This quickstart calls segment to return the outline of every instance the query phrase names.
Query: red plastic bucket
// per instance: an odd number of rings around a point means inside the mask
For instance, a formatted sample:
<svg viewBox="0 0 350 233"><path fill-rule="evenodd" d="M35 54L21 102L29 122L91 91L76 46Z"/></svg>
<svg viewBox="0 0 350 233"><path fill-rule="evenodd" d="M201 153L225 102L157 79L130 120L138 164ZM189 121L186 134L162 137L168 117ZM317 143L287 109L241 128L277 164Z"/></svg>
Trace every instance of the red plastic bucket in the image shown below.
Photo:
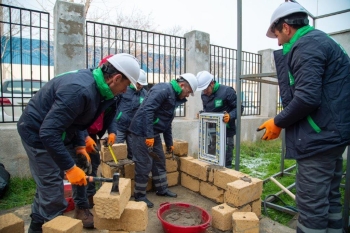
<svg viewBox="0 0 350 233"><path fill-rule="evenodd" d="M157 215L162 224L164 232L167 233L205 233L206 229L210 226L211 217L207 211L199 207L186 203L163 203L158 210ZM192 212L198 212L201 218L201 223L198 225L189 226L177 225L171 223L165 220L166 214L173 209L181 209L185 211Z"/></svg>

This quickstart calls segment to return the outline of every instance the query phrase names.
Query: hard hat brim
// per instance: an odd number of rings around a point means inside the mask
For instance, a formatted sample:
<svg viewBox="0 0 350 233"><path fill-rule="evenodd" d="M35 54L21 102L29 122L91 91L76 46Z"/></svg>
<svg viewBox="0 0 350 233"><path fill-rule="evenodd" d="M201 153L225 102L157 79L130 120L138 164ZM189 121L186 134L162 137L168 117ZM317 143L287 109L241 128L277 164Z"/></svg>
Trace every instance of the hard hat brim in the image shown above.
<svg viewBox="0 0 350 233"><path fill-rule="evenodd" d="M277 38L275 34L271 32L271 26L272 26L271 24L266 33L266 35L267 37L272 38Z"/></svg>
<svg viewBox="0 0 350 233"><path fill-rule="evenodd" d="M139 84L144 86L149 84L146 82L142 82L138 81L137 83L139 83Z"/></svg>

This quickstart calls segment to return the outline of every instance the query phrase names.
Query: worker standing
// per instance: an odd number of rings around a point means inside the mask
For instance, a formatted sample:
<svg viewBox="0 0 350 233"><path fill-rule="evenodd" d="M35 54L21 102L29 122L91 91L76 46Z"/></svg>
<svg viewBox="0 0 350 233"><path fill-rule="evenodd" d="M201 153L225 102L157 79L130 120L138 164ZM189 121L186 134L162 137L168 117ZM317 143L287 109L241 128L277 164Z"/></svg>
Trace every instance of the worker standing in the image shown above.
<svg viewBox="0 0 350 233"><path fill-rule="evenodd" d="M116 142L119 143L124 143L126 140L127 148L127 158L132 160L132 152L131 147L132 143L130 134L128 131L129 126L133 117L143 101L147 93L147 92L144 86L148 85L145 71L140 70L140 75L135 88L134 86L130 85L127 89L126 93L122 94L120 102L117 109L116 122L117 131L117 135Z"/></svg>
<svg viewBox="0 0 350 233"><path fill-rule="evenodd" d="M134 195L135 201L144 201L150 209L154 206L152 202L147 199L146 194L146 189L149 177L149 173L152 172L153 183L156 189L156 195L172 197L177 197L177 195L169 190L166 173L164 152L160 135L162 132L165 143L167 152L173 152L172 124L175 114L175 108L181 104L186 102L188 96L196 91L198 83L196 78L193 74L185 73L175 80L173 80L169 83L158 83L150 89L131 122L129 129L133 143L132 147L133 157L135 164L135 182Z"/></svg>
<svg viewBox="0 0 350 233"><path fill-rule="evenodd" d="M308 25L308 13L299 3L289 2L284 2L273 12L266 36L272 38L277 38L278 44L283 46L283 50L276 50L274 54L283 109L278 115L262 124L257 130L265 129L262 140L271 140L278 137L283 127L285 129L286 139L286 159L295 159L297 164L296 181L296 201L299 214L296 232L301 233L331 232L342 233L342 207L340 201L341 195L339 189L342 176L342 155L350 140L350 109L348 103L350 99L350 58L338 43L325 33Z"/></svg>
<svg viewBox="0 0 350 233"><path fill-rule="evenodd" d="M235 121L237 117L237 101L236 91L231 87L219 84L214 79L213 75L206 71L202 71L197 74L198 86L197 91L202 91L201 97L203 105L203 112L209 112L224 113L223 121L226 123L226 146L225 167L232 168L233 153L234 145L233 138L236 133L236 128ZM243 112L244 108L242 104L241 108L241 112Z"/></svg>
<svg viewBox="0 0 350 233"><path fill-rule="evenodd" d="M28 232L33 233L42 232L42 224L62 214L67 207L67 203L64 197L63 177L65 173L69 182L74 185L87 185L85 172L75 164L82 161L83 168L89 168L91 160L85 149L85 139L82 131L88 128L102 112L115 103L114 99L117 94L125 92L131 81L135 86L139 73L140 65L135 57L124 53L115 55L108 59L108 63L103 68L78 70L59 75L51 80L34 95L24 110L17 124L18 131L29 159L29 164L32 175L36 183L36 192L32 206L31 223ZM88 211L88 205L81 207Z"/></svg>

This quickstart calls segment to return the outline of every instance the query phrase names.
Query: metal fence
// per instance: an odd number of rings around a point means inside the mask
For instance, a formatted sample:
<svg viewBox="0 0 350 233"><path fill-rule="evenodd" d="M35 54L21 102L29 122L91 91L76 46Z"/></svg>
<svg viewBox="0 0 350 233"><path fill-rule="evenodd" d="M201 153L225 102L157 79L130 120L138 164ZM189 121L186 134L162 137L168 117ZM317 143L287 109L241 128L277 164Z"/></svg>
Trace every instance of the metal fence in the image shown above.
<svg viewBox="0 0 350 233"><path fill-rule="evenodd" d="M0 5L0 52L1 56L0 63L0 80L1 84L0 91L0 123L13 122L17 121L30 98L46 81L50 79L50 65L52 65L52 48L50 45L50 17L49 13L1 4Z"/></svg>
<svg viewBox="0 0 350 233"><path fill-rule="evenodd" d="M87 55L86 60L87 67L95 67L102 58L108 55L125 52L134 55L141 62L141 68L147 73L148 89L158 82L168 82L172 79L176 78L181 74L186 72L185 61L186 49L186 42L185 38L181 37L141 30L106 24L96 22L86 21L86 51ZM176 116L185 116L185 108L182 104L176 111Z"/></svg>
<svg viewBox="0 0 350 233"><path fill-rule="evenodd" d="M237 50L223 47L215 45L210 45L210 71L214 76L215 80L224 85L230 86L236 89L236 72ZM245 107L242 115L259 115L261 107L261 85L259 82L250 80L242 80L241 85L241 95L242 103ZM257 74L261 72L262 55L246 52L242 52L242 75L251 74Z"/></svg>

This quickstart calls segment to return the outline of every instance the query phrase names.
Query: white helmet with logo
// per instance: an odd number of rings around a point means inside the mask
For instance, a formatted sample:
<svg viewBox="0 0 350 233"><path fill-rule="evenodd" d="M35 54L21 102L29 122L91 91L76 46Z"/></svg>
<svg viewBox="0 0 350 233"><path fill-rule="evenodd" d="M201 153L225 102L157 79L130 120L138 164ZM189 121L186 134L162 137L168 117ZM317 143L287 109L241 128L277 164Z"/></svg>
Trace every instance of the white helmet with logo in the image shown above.
<svg viewBox="0 0 350 233"><path fill-rule="evenodd" d="M267 31L266 36L270 38L276 38L275 34L271 32L271 27L281 18L291 14L299 12L308 13L300 4L293 2L284 2L276 9L272 15L270 22L270 25Z"/></svg>
<svg viewBox="0 0 350 233"><path fill-rule="evenodd" d="M136 83L139 77L140 71L140 65L137 59L133 56L129 54L125 53L119 53L121 54L116 54L106 60L111 64L119 71L125 75L135 87L136 89Z"/></svg>
<svg viewBox="0 0 350 233"><path fill-rule="evenodd" d="M144 86L147 85L148 85L147 80L146 74L144 70L140 69L139 79L138 79L137 83L138 83Z"/></svg>
<svg viewBox="0 0 350 233"><path fill-rule="evenodd" d="M197 78L193 74L189 73L185 73L179 76L186 80L189 84L191 88L193 93L190 94L193 96L195 91L197 90L198 84Z"/></svg>
<svg viewBox="0 0 350 233"><path fill-rule="evenodd" d="M208 87L211 82L214 78L214 76L207 71L202 71L197 73L198 86L197 91L202 91Z"/></svg>

